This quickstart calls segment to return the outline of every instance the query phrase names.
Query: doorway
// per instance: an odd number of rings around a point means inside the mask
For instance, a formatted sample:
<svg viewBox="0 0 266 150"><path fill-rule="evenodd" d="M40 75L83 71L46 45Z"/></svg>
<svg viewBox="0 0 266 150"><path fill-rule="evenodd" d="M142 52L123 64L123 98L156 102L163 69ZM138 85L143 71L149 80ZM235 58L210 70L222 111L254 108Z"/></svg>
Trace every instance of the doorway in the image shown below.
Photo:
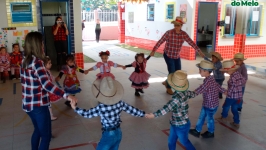
<svg viewBox="0 0 266 150"><path fill-rule="evenodd" d="M67 24L69 30L69 23L68 4L68 0L56 0L52 1L50 0L48 1L42 0L40 4L41 8L41 13L42 19L41 17L42 30L44 37L45 52L47 56L49 56L51 59L53 64L57 64L57 55L56 50L54 44L54 39L52 30L52 26L56 23L55 22L56 17L61 16L63 21ZM71 45L70 38L70 33L67 37L68 49L68 55L70 52Z"/></svg>
<svg viewBox="0 0 266 150"><path fill-rule="evenodd" d="M216 43L216 31L217 27L218 7L218 2L199 2L198 9L197 31L196 35L197 43L198 46L207 57L210 57L210 54L208 54L212 51L215 51Z"/></svg>

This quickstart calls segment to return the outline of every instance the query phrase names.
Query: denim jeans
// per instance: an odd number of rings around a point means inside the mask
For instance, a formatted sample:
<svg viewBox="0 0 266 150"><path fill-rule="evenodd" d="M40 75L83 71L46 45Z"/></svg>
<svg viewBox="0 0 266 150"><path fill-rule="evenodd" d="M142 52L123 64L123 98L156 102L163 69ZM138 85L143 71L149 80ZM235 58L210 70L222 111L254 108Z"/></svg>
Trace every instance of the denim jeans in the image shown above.
<svg viewBox="0 0 266 150"><path fill-rule="evenodd" d="M204 124L206 116L207 116L207 123L208 131L212 133L214 133L215 126L214 123L214 116L218 108L219 107L214 108L210 108L202 107L199 118L198 117L198 121L196 125L196 130L199 132L201 132L203 124Z"/></svg>
<svg viewBox="0 0 266 150"><path fill-rule="evenodd" d="M238 108L241 109L242 109L243 102L243 98L245 98L243 97L241 102L240 103ZM245 88L246 87L242 87L242 92L243 96L244 96Z"/></svg>
<svg viewBox="0 0 266 150"><path fill-rule="evenodd" d="M221 114L223 118L226 118L228 116L228 112L230 108L231 105L231 109L233 116L234 123L238 124L240 123L239 116L237 108L238 108L239 104L237 104L237 99L226 98L224 103L223 106L222 114Z"/></svg>
<svg viewBox="0 0 266 150"><path fill-rule="evenodd" d="M181 70L181 62L180 58L176 59L169 58L165 53L163 55L166 63L167 65L169 75L171 73L173 73L178 70ZM167 85L167 88L171 88L168 84L166 81Z"/></svg>
<svg viewBox="0 0 266 150"><path fill-rule="evenodd" d="M225 79L215 79L216 82L221 86L222 86L223 82ZM222 93L219 92L219 97L222 97Z"/></svg>
<svg viewBox="0 0 266 150"><path fill-rule="evenodd" d="M27 113L31 119L34 126L34 131L31 138L31 146L32 150L48 150L52 134L51 133L51 120L50 113L48 107L49 106L40 106L42 107L34 108L35 109L30 112L27 112Z"/></svg>
<svg viewBox="0 0 266 150"><path fill-rule="evenodd" d="M192 144L188 138L188 135L190 127L190 121L188 121L188 123L182 126L177 126L171 125L170 130L170 134L168 138L168 146L169 150L176 150L176 143L179 137L180 142L186 149L187 150L195 150L195 148Z"/></svg>
<svg viewBox="0 0 266 150"><path fill-rule="evenodd" d="M122 133L120 128L117 129L112 131L105 131L102 133L102 137L98 145L96 150L118 150L120 142L121 142L122 137Z"/></svg>

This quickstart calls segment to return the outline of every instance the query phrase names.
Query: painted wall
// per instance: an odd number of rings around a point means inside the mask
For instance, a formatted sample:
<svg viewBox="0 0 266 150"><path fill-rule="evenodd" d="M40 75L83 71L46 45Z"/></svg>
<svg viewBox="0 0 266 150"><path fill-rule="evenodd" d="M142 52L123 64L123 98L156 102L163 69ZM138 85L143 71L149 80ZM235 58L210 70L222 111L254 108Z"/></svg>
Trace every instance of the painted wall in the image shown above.
<svg viewBox="0 0 266 150"><path fill-rule="evenodd" d="M74 28L75 38L74 36L75 42L75 52L77 53L82 52L82 33L81 18L81 8L80 1L73 0L74 16L74 24L75 24Z"/></svg>
<svg viewBox="0 0 266 150"><path fill-rule="evenodd" d="M6 5L6 1L4 0L0 0L0 13L1 15L0 28L5 27L9 26L8 25L7 19L7 15L4 14L7 14Z"/></svg>
<svg viewBox="0 0 266 150"><path fill-rule="evenodd" d="M118 40L118 23L116 22L101 22L101 29L100 40ZM87 22L85 22L85 28L83 30L82 36L84 40L94 40L96 39L95 30L95 23Z"/></svg>

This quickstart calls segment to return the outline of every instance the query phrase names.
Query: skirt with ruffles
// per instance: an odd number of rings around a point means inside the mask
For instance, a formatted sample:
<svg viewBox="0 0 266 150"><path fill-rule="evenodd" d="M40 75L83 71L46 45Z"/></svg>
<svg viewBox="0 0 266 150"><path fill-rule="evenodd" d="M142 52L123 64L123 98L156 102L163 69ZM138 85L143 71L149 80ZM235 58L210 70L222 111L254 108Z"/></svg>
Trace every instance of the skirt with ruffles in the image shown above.
<svg viewBox="0 0 266 150"><path fill-rule="evenodd" d="M81 92L81 90L79 86L80 85L75 85L75 84L69 87L65 86L64 85L64 90L66 93L71 94L73 95Z"/></svg>
<svg viewBox="0 0 266 150"><path fill-rule="evenodd" d="M105 77L110 77L115 80L115 76L111 73L109 72L105 72L107 73L99 73L95 76L97 76L97 79L103 79Z"/></svg>
<svg viewBox="0 0 266 150"><path fill-rule="evenodd" d="M148 88L149 86L148 80L150 76L150 73L149 75L146 71L141 73L133 72L129 78L130 82L131 80L132 82L131 88L132 87L136 89L139 89Z"/></svg>

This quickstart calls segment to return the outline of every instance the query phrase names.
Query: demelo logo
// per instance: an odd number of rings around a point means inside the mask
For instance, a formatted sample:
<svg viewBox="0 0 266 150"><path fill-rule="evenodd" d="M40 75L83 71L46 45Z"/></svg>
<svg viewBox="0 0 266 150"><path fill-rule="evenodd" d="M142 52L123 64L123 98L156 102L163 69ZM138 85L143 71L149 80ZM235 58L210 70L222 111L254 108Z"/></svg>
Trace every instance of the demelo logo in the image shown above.
<svg viewBox="0 0 266 150"><path fill-rule="evenodd" d="M258 0L232 0L231 5L234 6L259 6Z"/></svg>

